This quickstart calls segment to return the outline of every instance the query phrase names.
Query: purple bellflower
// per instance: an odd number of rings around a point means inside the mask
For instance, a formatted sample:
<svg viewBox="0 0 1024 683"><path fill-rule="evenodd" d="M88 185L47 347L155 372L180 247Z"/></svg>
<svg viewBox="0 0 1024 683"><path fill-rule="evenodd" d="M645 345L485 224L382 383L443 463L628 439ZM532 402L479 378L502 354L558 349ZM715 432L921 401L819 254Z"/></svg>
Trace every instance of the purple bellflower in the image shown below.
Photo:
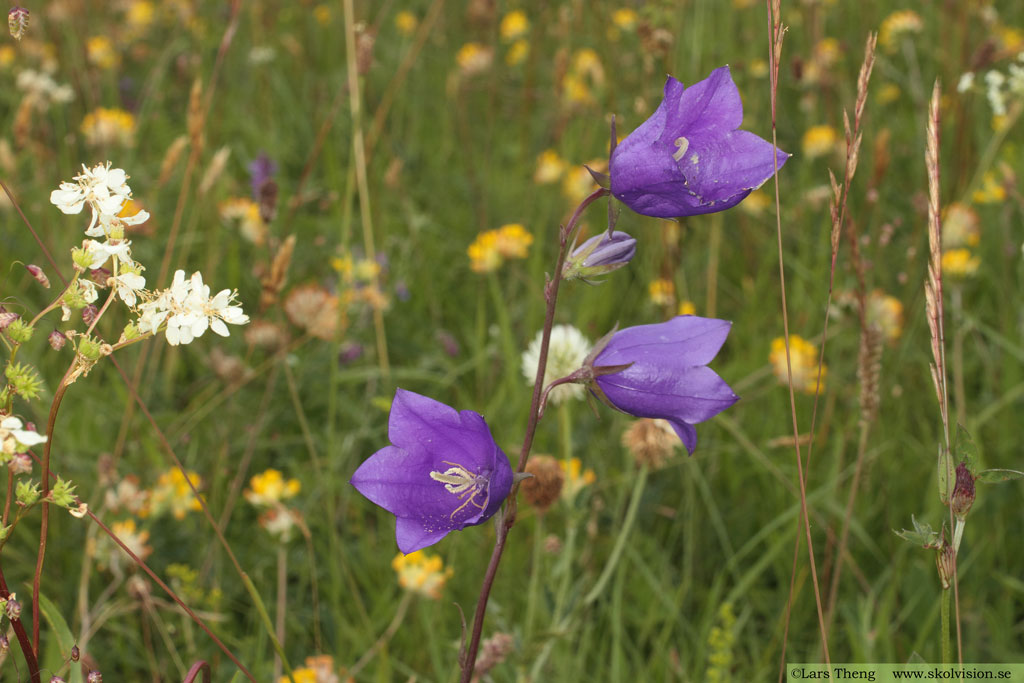
<svg viewBox="0 0 1024 683"><path fill-rule="evenodd" d="M671 218L717 212L733 207L773 175L776 165L780 168L790 156L749 131L737 130L742 121L742 102L727 65L714 70L706 79L687 87L674 78L668 76L663 100L654 114L613 149L609 164L612 194L637 213L660 218Z"/></svg>
<svg viewBox="0 0 1024 683"><path fill-rule="evenodd" d="M474 411L460 411L414 392L397 389L389 418L389 438L392 444L378 451L364 462L351 477L350 483L368 499L396 516L396 538L399 549L407 554L436 543L450 532L483 523L495 514L511 490L513 474L507 457L496 444L483 417Z"/></svg>
<svg viewBox="0 0 1024 683"><path fill-rule="evenodd" d="M614 408L638 417L667 419L691 455L696 446L697 437L694 425L709 419L734 404L738 399L726 382L707 366L722 346L731 328L729 321L691 316L679 316L663 323L637 326L615 332L598 343L588 359L591 392Z"/></svg>

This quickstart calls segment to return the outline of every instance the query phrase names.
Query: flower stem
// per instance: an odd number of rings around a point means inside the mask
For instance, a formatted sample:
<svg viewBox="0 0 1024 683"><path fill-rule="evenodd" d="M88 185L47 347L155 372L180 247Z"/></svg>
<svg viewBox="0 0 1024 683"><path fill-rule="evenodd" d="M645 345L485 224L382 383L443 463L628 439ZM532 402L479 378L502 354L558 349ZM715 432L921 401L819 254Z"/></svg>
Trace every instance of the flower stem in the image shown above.
<svg viewBox="0 0 1024 683"><path fill-rule="evenodd" d="M941 635L942 663L949 664L953 662L952 653L952 647L950 629L950 609L952 593L951 589L946 588L942 591L940 615L941 615Z"/></svg>
<svg viewBox="0 0 1024 683"><path fill-rule="evenodd" d="M611 554L600 576L594 586L583 599L583 605L588 605L595 601L603 591L607 583L613 574L620 560L625 547L626 541L630 536L648 476L649 470L646 465L642 466L636 479L627 511Z"/></svg>
<svg viewBox="0 0 1024 683"><path fill-rule="evenodd" d="M606 188L598 188L581 202L560 232L558 255L552 277L545 287L546 310L536 377L533 389L529 417L516 471L523 472L530 452L539 420L539 410L547 359L561 276L569 245L575 235L579 219L585 209L595 201L611 193ZM515 483L508 498L504 515L497 527L496 542L487 568L475 611L471 637L468 647L460 658L461 672L460 683L470 683L472 679L488 600L502 555L508 534L514 524L516 515L516 497L519 485Z"/></svg>

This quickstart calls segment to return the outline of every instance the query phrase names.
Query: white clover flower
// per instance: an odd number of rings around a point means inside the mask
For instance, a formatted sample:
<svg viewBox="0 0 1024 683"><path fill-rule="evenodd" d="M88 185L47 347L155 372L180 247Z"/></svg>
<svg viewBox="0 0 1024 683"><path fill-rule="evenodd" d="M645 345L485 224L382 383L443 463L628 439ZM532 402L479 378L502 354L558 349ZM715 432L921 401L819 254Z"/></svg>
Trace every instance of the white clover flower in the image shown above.
<svg viewBox="0 0 1024 683"><path fill-rule="evenodd" d="M8 416L0 420L0 445L4 454L8 455L23 452L27 449L45 442L47 437L32 430L23 429L23 423L18 417Z"/></svg>
<svg viewBox="0 0 1024 683"><path fill-rule="evenodd" d="M975 76L974 72L969 71L962 74L960 77L956 88L958 93L963 93L969 90L973 87Z"/></svg>
<svg viewBox="0 0 1024 683"><path fill-rule="evenodd" d="M557 325L552 328L544 381L545 386L557 379L567 376L581 367L591 347L590 343L578 329L569 325ZM526 351L522 355L522 371L528 382L532 384L536 378L539 360L542 332L538 332ZM556 404L571 398L578 399L583 397L585 390L581 384L564 384L556 387L549 393L549 402Z"/></svg>

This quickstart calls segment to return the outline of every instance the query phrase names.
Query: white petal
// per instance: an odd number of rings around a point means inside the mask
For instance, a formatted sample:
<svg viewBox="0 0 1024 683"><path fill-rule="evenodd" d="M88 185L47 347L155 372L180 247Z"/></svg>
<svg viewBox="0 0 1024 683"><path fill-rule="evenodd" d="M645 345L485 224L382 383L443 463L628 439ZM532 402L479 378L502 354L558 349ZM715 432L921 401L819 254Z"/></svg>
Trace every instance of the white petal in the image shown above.
<svg viewBox="0 0 1024 683"><path fill-rule="evenodd" d="M210 322L210 329L215 333L223 337L229 337L229 331L227 327L222 320L215 318Z"/></svg>

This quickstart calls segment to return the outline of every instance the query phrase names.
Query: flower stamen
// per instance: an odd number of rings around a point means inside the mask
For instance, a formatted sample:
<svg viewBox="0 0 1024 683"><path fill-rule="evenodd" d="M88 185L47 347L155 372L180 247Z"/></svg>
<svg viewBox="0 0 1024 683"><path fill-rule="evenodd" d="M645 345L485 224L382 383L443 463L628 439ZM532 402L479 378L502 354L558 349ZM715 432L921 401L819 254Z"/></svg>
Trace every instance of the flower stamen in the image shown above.
<svg viewBox="0 0 1024 683"><path fill-rule="evenodd" d="M466 499L464 503L454 510L450 515L450 519L454 519L456 515L464 509L471 503L481 510L485 509L489 501L489 494L487 490L488 478L482 475L474 474L462 465L448 461L443 461L441 463L452 466L443 472L431 471L429 475L433 480L443 483L449 492L457 495L459 500ZM485 493L483 503L477 502L476 498L481 492Z"/></svg>
<svg viewBox="0 0 1024 683"><path fill-rule="evenodd" d="M672 156L675 161L679 162L685 154L689 146L689 140L685 137L679 137L673 142L678 149Z"/></svg>

